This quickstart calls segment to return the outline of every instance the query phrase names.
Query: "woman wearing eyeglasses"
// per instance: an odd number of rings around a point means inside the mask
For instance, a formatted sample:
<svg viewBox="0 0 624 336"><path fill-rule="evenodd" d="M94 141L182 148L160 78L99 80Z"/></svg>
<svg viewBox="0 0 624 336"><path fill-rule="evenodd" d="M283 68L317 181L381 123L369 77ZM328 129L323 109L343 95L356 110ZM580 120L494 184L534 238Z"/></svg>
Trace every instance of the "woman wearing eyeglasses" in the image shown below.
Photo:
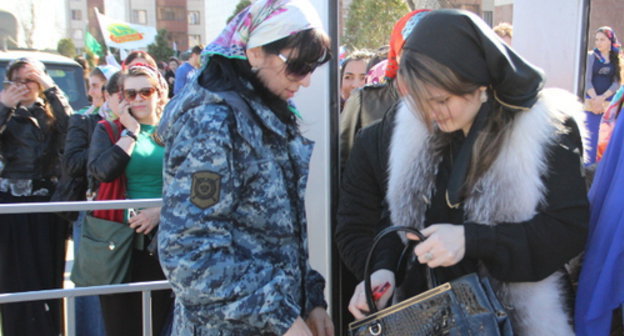
<svg viewBox="0 0 624 336"><path fill-rule="evenodd" d="M101 182L110 182L124 174L126 182L125 198L132 199L160 198L162 194L162 164L164 149L158 138L156 130L163 108L161 96L169 93L162 90L162 75L155 69L146 65L136 65L129 68L122 79L122 93L123 100L119 105L119 119L113 122L121 137L113 143L106 129L105 121L100 122L94 132L89 150L88 171L93 177ZM158 226L160 208L139 209L135 214L131 211L117 210L106 212L95 212L94 216L110 220L127 222L136 232L129 279L130 282L159 280L165 279L154 251L150 247ZM101 304L106 328L108 335L141 335L141 293L100 296ZM163 327L172 306L171 291L160 291L152 293L153 329L157 335Z"/></svg>
<svg viewBox="0 0 624 336"><path fill-rule="evenodd" d="M69 115L73 112L62 92L45 72L45 66L39 61L23 58L11 62L7 69L4 88L0 93L0 167L0 203L48 202L55 190L60 172L60 161ZM65 253L66 223L53 213L0 214L0 293L32 291L62 287ZM47 300L0 305L2 327L0 335L59 335L61 328L61 313L59 300Z"/></svg>
<svg viewBox="0 0 624 336"><path fill-rule="evenodd" d="M220 36L204 49L204 68L168 105L159 129L165 143L165 160L163 198L159 236L159 256L164 270L174 289L176 300L173 335L333 335L332 322L327 314L323 291L325 283L321 275L310 267L308 257L304 195L313 143L302 136L297 126L298 112L289 100L303 87L309 86L313 70L329 60L329 39L321 27L320 20L313 6L307 0L258 0L232 20Z"/></svg>

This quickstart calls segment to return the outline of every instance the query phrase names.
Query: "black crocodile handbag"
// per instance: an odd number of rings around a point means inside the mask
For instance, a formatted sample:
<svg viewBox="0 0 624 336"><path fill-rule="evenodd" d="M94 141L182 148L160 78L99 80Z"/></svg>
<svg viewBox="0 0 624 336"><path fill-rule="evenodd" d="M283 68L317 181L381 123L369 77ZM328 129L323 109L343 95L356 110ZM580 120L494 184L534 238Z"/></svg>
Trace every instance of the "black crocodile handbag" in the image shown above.
<svg viewBox="0 0 624 336"><path fill-rule="evenodd" d="M366 318L350 323L349 332L351 336L377 335L392 336L470 335L494 335L509 336L513 335L510 319L503 307L496 297L487 278L480 278L475 272L438 286L420 294L379 311L374 303L371 289L370 274L370 269L373 253L380 240L386 235L401 231L416 234L422 242L426 239L418 229L406 227L390 227L380 232L375 238L367 259L365 269L365 287L367 302L371 312ZM427 268L431 282L436 283L433 273Z"/></svg>

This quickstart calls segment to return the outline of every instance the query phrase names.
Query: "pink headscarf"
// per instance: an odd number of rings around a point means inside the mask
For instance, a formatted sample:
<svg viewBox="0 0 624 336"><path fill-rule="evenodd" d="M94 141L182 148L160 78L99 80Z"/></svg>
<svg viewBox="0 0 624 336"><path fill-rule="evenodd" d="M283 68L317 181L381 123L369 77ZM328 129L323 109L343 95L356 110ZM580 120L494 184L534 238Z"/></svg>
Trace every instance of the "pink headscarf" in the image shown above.
<svg viewBox="0 0 624 336"><path fill-rule="evenodd" d="M385 82L386 80L385 76L388 63L388 60L383 60L377 64L372 67L368 72L366 78L366 84L380 84Z"/></svg>

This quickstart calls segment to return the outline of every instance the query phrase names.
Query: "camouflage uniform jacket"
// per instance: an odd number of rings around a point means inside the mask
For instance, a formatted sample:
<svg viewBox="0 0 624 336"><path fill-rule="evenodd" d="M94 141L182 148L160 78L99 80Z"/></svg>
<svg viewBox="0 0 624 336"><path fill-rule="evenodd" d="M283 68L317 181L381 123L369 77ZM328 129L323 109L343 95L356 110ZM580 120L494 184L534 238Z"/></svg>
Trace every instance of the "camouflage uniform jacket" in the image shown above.
<svg viewBox="0 0 624 336"><path fill-rule="evenodd" d="M315 306L327 307L323 297L324 278L308 264L306 221L304 206L304 195L313 143L301 136L296 126L287 126L257 99L244 99L233 92L213 93L200 86L195 79L168 104L159 131L165 142L166 148L164 170L163 206L159 231L159 249L161 264L175 291L176 301L173 335L281 335L287 331L298 316L305 317Z"/></svg>

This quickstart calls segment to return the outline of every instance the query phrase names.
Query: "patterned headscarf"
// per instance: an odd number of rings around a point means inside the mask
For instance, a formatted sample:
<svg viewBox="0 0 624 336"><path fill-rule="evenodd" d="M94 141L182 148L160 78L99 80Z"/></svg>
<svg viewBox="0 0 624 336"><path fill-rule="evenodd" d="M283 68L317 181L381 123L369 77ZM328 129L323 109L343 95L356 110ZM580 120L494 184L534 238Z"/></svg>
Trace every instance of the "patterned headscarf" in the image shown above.
<svg viewBox="0 0 624 336"><path fill-rule="evenodd" d="M612 28L607 26L604 26L597 29L595 33L603 33L611 42L611 49L616 55L619 54L621 46ZM600 61L600 62L604 63L606 61L605 56L607 59L610 55L602 55L600 51L596 48L594 48L594 53Z"/></svg>
<svg viewBox="0 0 624 336"><path fill-rule="evenodd" d="M386 59L373 66L368 72L366 76L366 84L381 84L385 82L386 80L384 76L386 72L388 61L387 59Z"/></svg>
<svg viewBox="0 0 624 336"><path fill-rule="evenodd" d="M321 19L314 7L306 0L256 0L247 8L239 13L216 39L206 47L202 53L203 64L206 65L209 58L215 54L230 58L247 59L245 52L247 49L265 45L307 29L316 28L322 29Z"/></svg>
<svg viewBox="0 0 624 336"><path fill-rule="evenodd" d="M616 125L616 121L623 109L624 95L624 86L621 86L612 98L609 106L606 110L601 119L600 123L597 149L596 162L600 161L606 151L607 146L611 138Z"/></svg>
<svg viewBox="0 0 624 336"><path fill-rule="evenodd" d="M386 69L386 79L392 79L396 77L398 66L397 57L400 53L407 38L415 26L430 10L424 9L426 10L416 10L409 13L396 22L391 34L390 43L390 50L388 56L388 63Z"/></svg>

